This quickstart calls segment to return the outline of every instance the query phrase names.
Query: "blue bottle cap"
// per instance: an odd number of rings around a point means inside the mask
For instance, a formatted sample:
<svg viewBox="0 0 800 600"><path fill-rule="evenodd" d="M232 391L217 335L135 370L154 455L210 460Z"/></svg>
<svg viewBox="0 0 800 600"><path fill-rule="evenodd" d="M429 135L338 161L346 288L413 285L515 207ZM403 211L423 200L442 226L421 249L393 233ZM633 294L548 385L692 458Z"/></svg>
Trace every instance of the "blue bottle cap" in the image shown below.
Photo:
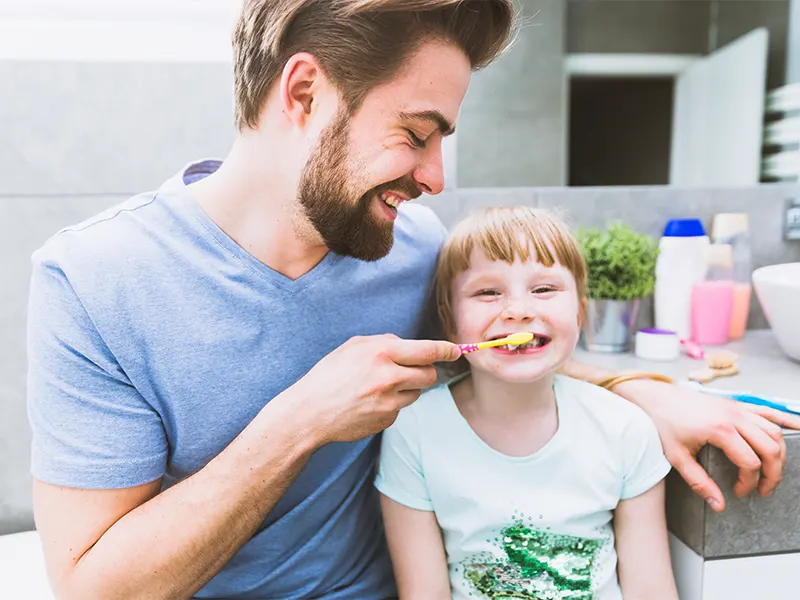
<svg viewBox="0 0 800 600"><path fill-rule="evenodd" d="M667 224L664 231L663 236L668 237L699 237L707 235L702 223L699 219L671 219Z"/></svg>

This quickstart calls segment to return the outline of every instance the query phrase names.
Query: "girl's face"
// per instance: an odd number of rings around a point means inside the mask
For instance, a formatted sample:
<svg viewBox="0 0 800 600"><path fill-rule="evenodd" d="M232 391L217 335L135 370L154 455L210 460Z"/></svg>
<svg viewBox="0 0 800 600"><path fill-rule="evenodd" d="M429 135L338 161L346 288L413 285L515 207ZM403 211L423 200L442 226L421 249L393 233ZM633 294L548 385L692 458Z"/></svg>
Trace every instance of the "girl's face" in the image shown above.
<svg viewBox="0 0 800 600"><path fill-rule="evenodd" d="M580 308L575 279L569 270L557 263L548 268L533 259L523 262L518 259L512 264L490 260L483 251L476 248L470 258L470 268L456 277L452 284L451 293L456 343L470 343L497 339L516 332L532 332L536 337L529 345L518 350L495 348L465 355L473 372L482 371L506 382L521 383L533 382L556 370L568 360L576 346L580 330Z"/></svg>

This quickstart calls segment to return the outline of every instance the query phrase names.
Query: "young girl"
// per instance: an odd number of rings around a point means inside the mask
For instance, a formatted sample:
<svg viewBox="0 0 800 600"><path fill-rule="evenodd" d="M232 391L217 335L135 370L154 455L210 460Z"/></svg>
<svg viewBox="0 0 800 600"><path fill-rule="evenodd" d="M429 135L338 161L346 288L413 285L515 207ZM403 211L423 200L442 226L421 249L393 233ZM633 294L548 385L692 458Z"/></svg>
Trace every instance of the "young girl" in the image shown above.
<svg viewBox="0 0 800 600"><path fill-rule="evenodd" d="M466 355L470 373L425 392L416 403L401 411L395 424L384 433L377 487L381 493L386 532L401 600L469 598L551 600L677 600L667 544L663 479L670 469L653 424L642 410L604 389L555 374L576 348L585 301L587 271L575 239L563 222L546 212L526 207L491 208L457 226L441 252L438 268L438 298L441 316L450 338L459 344L498 339L514 332L532 332L536 338L524 347L483 350Z"/></svg>

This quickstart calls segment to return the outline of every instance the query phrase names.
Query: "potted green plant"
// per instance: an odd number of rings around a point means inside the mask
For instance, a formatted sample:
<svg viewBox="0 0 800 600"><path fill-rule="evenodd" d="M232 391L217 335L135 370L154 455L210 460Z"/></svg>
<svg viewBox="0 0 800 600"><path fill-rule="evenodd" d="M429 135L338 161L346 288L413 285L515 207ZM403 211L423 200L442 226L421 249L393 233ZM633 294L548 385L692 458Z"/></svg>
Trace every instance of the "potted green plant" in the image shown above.
<svg viewBox="0 0 800 600"><path fill-rule="evenodd" d="M658 242L650 236L636 232L624 223L615 221L604 230L594 229L578 229L577 235L588 270L588 287L589 303L581 337L581 344L590 351L609 352L624 352L628 350L638 314L640 300L652 294L655 286L655 269L658 252Z"/></svg>

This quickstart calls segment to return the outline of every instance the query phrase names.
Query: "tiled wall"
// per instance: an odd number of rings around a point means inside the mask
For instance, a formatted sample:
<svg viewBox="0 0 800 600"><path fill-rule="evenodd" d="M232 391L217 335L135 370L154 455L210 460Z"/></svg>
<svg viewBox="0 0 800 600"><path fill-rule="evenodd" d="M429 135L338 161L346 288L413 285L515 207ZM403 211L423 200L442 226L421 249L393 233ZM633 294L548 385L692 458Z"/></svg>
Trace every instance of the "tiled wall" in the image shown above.
<svg viewBox="0 0 800 600"><path fill-rule="evenodd" d="M29 62L0 61L0 80L11 93L2 93L0 104L0 195L131 193L151 188L200 152L220 156L226 153L234 134L230 67L224 63L216 64Z"/></svg>
<svg viewBox="0 0 800 600"><path fill-rule="evenodd" d="M769 89L784 85L787 60L789 0L567 0L567 53L642 53L703 54L717 49L758 27L767 27L770 36L767 84Z"/></svg>
<svg viewBox="0 0 800 600"><path fill-rule="evenodd" d="M565 44L565 3L561 0L517 0L524 23L511 51L483 71L474 74L458 120L457 178L459 187L494 186L556 186L565 184L566 162L566 93L566 79L563 65Z"/></svg>
<svg viewBox="0 0 800 600"><path fill-rule="evenodd" d="M567 52L572 53L642 53L703 54L708 51L708 36L711 13L711 0L694 0L686 2L671 0L567 0Z"/></svg>

